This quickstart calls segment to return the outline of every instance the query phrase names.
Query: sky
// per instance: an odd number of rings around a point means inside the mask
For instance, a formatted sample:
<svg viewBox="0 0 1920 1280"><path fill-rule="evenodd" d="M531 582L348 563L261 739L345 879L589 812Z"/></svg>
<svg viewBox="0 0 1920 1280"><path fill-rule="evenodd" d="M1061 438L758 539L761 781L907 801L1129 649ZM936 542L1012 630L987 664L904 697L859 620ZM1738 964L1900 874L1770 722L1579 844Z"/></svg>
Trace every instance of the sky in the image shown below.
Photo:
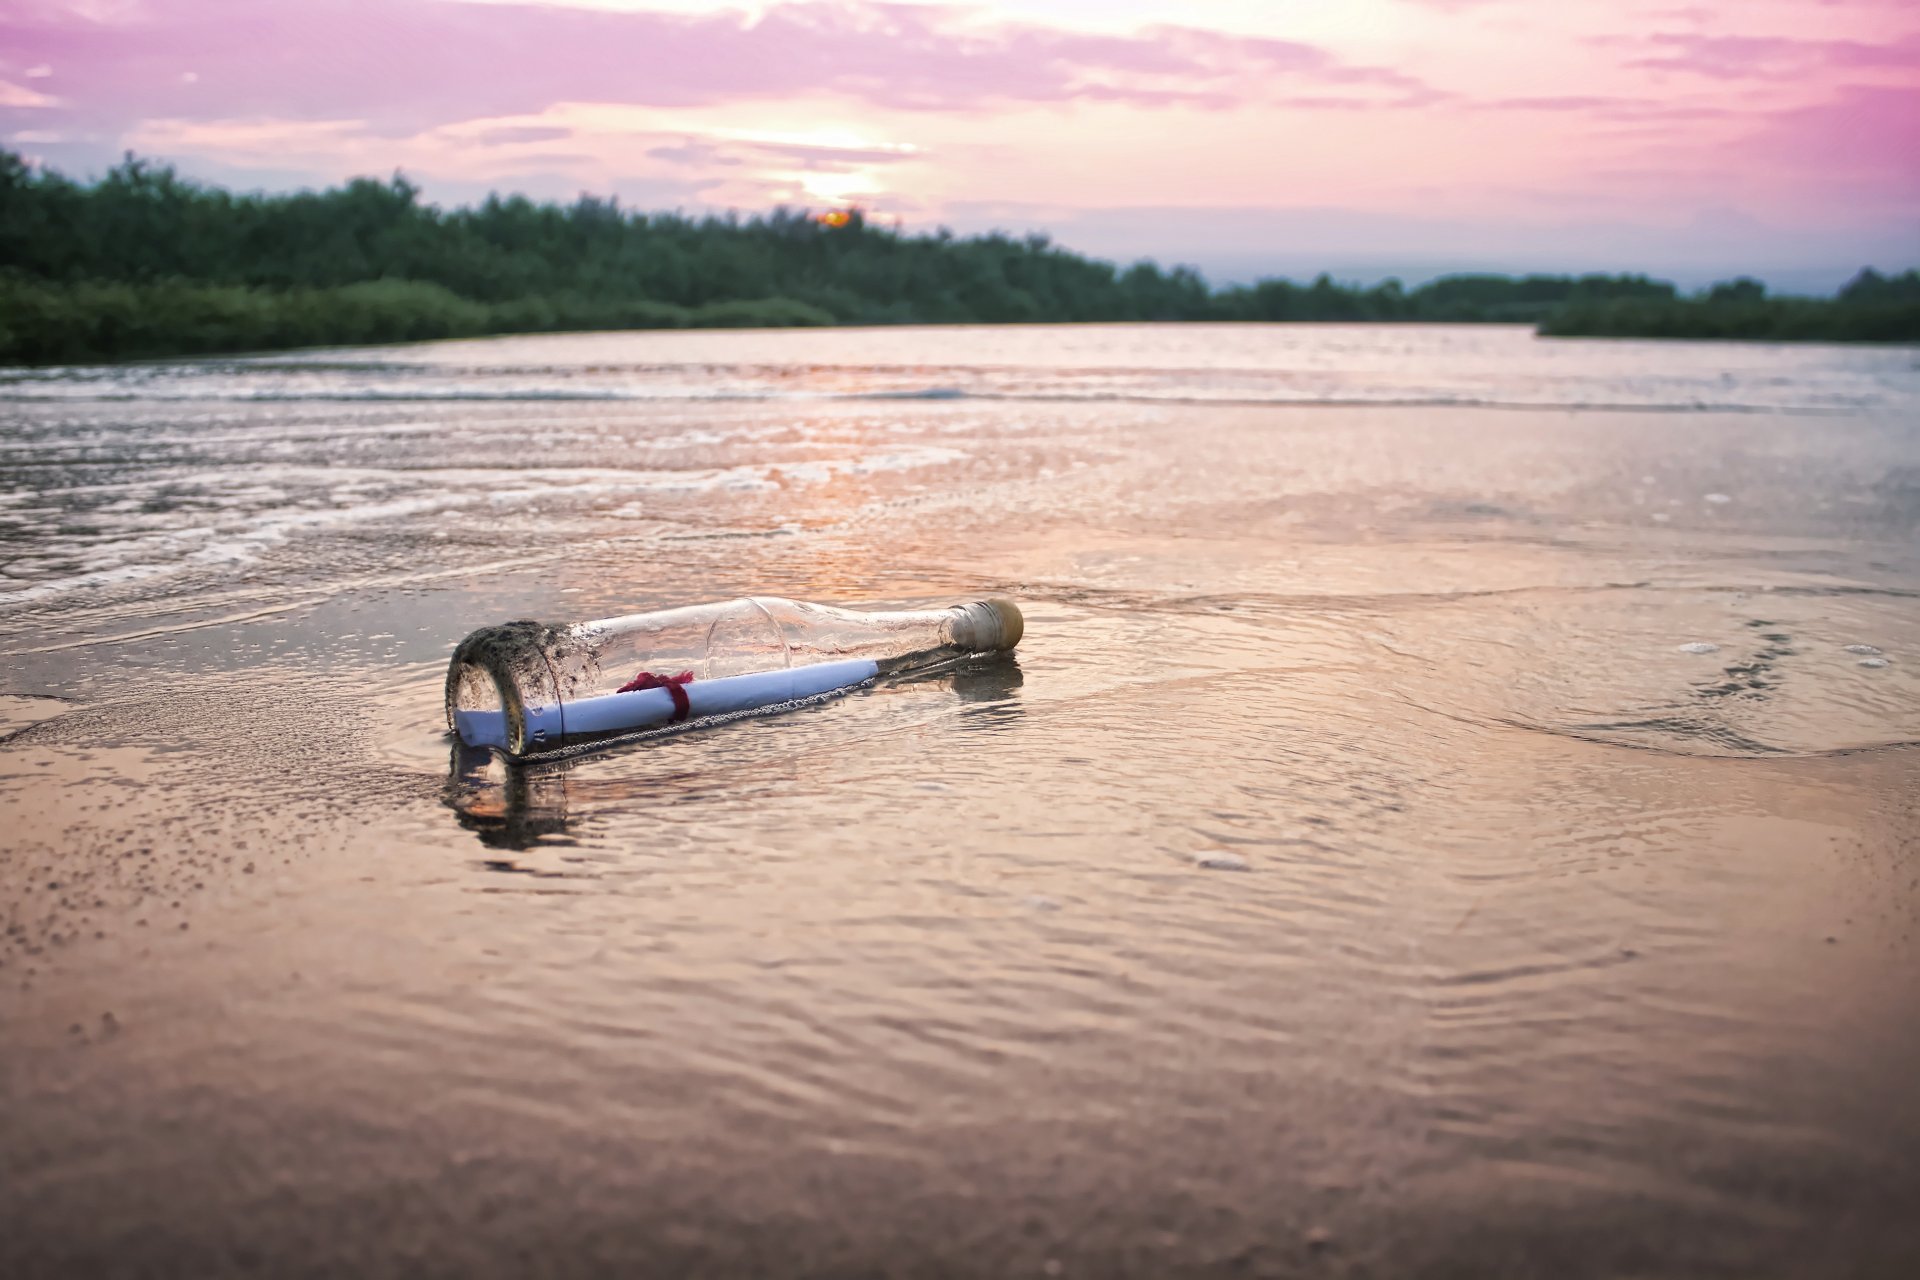
<svg viewBox="0 0 1920 1280"><path fill-rule="evenodd" d="M75 177L98 174L128 150L175 164L185 176L240 188L284 190L401 170L439 204L471 203L494 189L565 200L587 191L645 210L858 206L910 229L1045 231L1070 248L1113 259L1194 263L1216 282L1278 275L1417 280L1451 270L1643 270L1690 285L1749 272L1782 288L1826 291L1866 264L1889 270L1920 264L1920 2L1892 0L1042 0L935 3L856 0L0 0L0 145Z"/></svg>

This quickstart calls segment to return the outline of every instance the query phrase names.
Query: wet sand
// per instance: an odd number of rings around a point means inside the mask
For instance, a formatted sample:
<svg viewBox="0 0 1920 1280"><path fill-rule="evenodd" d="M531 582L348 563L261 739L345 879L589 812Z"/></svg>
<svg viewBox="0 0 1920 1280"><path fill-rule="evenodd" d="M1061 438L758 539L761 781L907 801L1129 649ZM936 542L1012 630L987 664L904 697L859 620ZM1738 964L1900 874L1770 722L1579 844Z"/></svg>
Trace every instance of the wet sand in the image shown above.
<svg viewBox="0 0 1920 1280"><path fill-rule="evenodd" d="M991 351L931 330L881 335L891 362L825 374L802 335L700 335L700 347L647 348L614 365L605 338L439 347L313 369L181 368L179 399L104 379L2 398L0 689L0 1273L54 1274L1269 1275L1905 1275L1920 1249L1920 677L1920 380L1910 354L1537 343L1506 330L1443 336L1333 329L1186 333L1025 330ZM455 753L439 719L444 657L469 627L512 617L586 617L755 592L885 607L1014 594L1030 618L1020 651L793 713L524 769ZM552 388L692 385L804 389L745 400L556 398ZM1501 378L1521 391L1472 403L1357 403ZM1314 370L1312 403L1275 399L1290 370Z"/></svg>

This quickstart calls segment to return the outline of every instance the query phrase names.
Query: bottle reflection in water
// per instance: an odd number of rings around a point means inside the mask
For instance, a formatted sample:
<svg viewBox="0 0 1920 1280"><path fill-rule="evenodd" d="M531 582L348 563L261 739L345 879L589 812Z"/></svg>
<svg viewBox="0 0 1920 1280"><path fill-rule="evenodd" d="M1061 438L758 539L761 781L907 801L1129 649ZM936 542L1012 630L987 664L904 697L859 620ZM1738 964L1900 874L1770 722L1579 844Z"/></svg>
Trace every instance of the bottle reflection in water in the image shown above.
<svg viewBox="0 0 1920 1280"><path fill-rule="evenodd" d="M1011 650L1023 636L1023 615L1009 600L982 601L931 611L862 612L775 598L759 597L569 625L516 622L480 629L461 642L449 668L446 695L449 724L467 746L499 748L514 757L658 725L740 712L851 688L874 678L979 653Z"/></svg>
<svg viewBox="0 0 1920 1280"><path fill-rule="evenodd" d="M569 822L566 768L553 765L532 768L509 764L492 751L454 743L444 802L457 813L460 825L476 833L484 846L509 850L524 850L565 833Z"/></svg>

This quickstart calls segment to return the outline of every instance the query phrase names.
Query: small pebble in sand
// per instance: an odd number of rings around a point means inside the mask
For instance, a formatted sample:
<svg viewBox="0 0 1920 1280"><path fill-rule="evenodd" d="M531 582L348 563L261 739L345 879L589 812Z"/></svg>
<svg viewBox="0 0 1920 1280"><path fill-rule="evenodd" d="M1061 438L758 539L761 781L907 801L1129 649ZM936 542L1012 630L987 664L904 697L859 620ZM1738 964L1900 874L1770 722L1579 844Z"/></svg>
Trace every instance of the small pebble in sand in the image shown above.
<svg viewBox="0 0 1920 1280"><path fill-rule="evenodd" d="M1656 512L1651 514L1651 519L1656 522L1665 523L1669 521L1671 517L1668 513L1662 512Z"/></svg>
<svg viewBox="0 0 1920 1280"><path fill-rule="evenodd" d="M1843 647L1843 651L1854 654L1873 656L1881 655L1883 651L1879 648L1870 644L1850 644Z"/></svg>
<svg viewBox="0 0 1920 1280"><path fill-rule="evenodd" d="M1883 657L1868 657L1857 660L1857 666L1868 668L1883 668L1889 665L1889 661Z"/></svg>
<svg viewBox="0 0 1920 1280"><path fill-rule="evenodd" d="M1730 495L1722 493L1711 493L1704 495L1704 500L1710 504L1721 505L1729 503L1733 500Z"/></svg>
<svg viewBox="0 0 1920 1280"><path fill-rule="evenodd" d="M1689 642L1677 646L1678 652L1697 655L1713 654L1719 650L1719 645L1708 642Z"/></svg>
<svg viewBox="0 0 1920 1280"><path fill-rule="evenodd" d="M1193 860L1196 867L1204 870L1246 871L1250 869L1250 864L1243 858L1238 855L1221 851L1195 853Z"/></svg>

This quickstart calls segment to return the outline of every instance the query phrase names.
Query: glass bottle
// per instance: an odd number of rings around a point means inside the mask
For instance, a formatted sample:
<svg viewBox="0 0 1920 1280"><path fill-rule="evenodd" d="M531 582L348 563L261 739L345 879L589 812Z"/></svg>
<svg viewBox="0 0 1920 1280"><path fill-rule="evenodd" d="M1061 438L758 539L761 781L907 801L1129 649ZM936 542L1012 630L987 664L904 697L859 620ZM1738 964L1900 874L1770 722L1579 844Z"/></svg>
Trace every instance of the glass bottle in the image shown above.
<svg viewBox="0 0 1920 1280"><path fill-rule="evenodd" d="M660 724L734 712L848 688L881 675L932 665L973 653L1011 650L1023 636L1024 618L1012 601L997 599L926 611L864 612L770 597L756 597L574 624L512 622L475 631L459 643L449 668L445 696L449 725L467 746L496 747L516 757Z"/></svg>

